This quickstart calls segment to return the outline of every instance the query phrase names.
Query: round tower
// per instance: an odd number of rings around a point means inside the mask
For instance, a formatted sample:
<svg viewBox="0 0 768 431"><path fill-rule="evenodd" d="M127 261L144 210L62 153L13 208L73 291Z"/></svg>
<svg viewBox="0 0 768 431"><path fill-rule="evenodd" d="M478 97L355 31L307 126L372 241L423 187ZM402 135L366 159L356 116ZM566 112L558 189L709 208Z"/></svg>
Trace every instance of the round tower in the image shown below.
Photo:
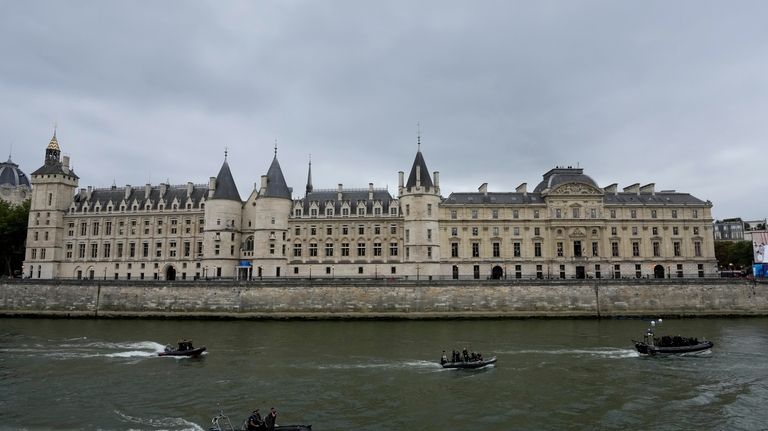
<svg viewBox="0 0 768 431"><path fill-rule="evenodd" d="M407 182L404 184L404 172L399 172L399 192L400 208L404 223L404 246L405 250L404 261L408 274L418 279L437 277L440 273L440 246L438 213L440 201L439 180L439 172L434 172L434 182L430 176L420 148L420 140L419 149L414 160Z"/></svg>
<svg viewBox="0 0 768 431"><path fill-rule="evenodd" d="M205 225L203 239L203 247L202 278L231 278L239 276L238 267L240 262L242 214L243 204L231 173L225 153L225 160L216 178L211 177L209 181L208 195L205 206Z"/></svg>
<svg viewBox="0 0 768 431"><path fill-rule="evenodd" d="M288 220L293 202L291 190L287 185L277 158L275 150L275 155L266 175L262 175L260 186L252 204L252 208L248 208L249 220L253 226L253 231L255 247L253 255L254 277L279 277L287 275L287 248L286 237L288 229Z"/></svg>

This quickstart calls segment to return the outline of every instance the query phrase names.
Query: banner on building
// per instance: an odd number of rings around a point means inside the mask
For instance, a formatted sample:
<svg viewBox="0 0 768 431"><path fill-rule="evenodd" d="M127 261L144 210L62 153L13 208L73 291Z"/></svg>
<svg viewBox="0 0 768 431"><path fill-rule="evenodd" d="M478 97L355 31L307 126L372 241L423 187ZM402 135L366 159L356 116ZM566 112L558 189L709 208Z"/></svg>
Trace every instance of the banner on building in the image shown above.
<svg viewBox="0 0 768 431"><path fill-rule="evenodd" d="M752 234L754 257L754 264L763 263L768 263L768 231L753 231Z"/></svg>
<svg viewBox="0 0 768 431"><path fill-rule="evenodd" d="M768 264L759 263L755 263L754 265L753 263L753 274L755 278L766 278L766 275L767 277L766 271L768 271Z"/></svg>

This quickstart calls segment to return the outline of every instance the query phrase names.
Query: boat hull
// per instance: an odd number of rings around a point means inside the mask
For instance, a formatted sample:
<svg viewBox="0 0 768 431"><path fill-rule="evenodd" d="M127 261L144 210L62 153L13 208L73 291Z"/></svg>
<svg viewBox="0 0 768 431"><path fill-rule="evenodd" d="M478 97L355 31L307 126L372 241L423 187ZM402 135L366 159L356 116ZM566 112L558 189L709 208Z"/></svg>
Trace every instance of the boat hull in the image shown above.
<svg viewBox="0 0 768 431"><path fill-rule="evenodd" d="M642 355L647 355L651 356L660 355L676 355L697 353L701 353L711 349L713 347L714 343L710 341L704 341L694 345L682 346L655 346L649 345L643 342L636 341L634 342L636 350Z"/></svg>
<svg viewBox="0 0 768 431"><path fill-rule="evenodd" d="M206 347L202 347L189 350L177 350L165 351L158 353L158 356L176 356L195 357L199 356L206 351Z"/></svg>
<svg viewBox="0 0 768 431"><path fill-rule="evenodd" d="M495 356L481 361L452 362L448 362L441 364L443 368L468 369L472 369L481 368L486 366L491 365L496 363L497 359Z"/></svg>

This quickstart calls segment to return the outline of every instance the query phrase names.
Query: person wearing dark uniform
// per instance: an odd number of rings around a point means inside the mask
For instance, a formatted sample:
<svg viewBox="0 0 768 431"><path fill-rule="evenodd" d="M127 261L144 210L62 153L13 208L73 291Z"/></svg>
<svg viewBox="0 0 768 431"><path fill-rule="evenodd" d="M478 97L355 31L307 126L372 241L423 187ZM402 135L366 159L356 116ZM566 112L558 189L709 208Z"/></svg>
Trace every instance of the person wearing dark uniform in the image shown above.
<svg viewBox="0 0 768 431"><path fill-rule="evenodd" d="M444 350L443 349L440 363L443 364L447 363L448 361L447 356Z"/></svg>
<svg viewBox="0 0 768 431"><path fill-rule="evenodd" d="M263 420L260 414L258 409L255 409L252 415L248 418L247 427L247 431L261 431L265 429L265 425Z"/></svg>
<svg viewBox="0 0 768 431"><path fill-rule="evenodd" d="M267 416L265 421L266 423L266 429L269 431L274 431L275 429L277 412L274 407L272 407L270 412Z"/></svg>

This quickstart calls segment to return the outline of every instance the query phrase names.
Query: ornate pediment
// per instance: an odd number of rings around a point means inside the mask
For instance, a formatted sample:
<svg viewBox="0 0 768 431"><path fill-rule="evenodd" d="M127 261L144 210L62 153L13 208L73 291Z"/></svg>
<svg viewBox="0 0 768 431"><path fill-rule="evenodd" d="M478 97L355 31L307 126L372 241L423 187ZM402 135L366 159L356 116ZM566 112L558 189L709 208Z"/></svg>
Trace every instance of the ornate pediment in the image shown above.
<svg viewBox="0 0 768 431"><path fill-rule="evenodd" d="M550 195L554 194L563 195L600 195L603 193L598 189L587 184L579 183L567 183L559 186L549 193Z"/></svg>
<svg viewBox="0 0 768 431"><path fill-rule="evenodd" d="M586 236L585 232L581 229L577 227L577 228L572 229L569 236L571 238L582 238L586 237Z"/></svg>

